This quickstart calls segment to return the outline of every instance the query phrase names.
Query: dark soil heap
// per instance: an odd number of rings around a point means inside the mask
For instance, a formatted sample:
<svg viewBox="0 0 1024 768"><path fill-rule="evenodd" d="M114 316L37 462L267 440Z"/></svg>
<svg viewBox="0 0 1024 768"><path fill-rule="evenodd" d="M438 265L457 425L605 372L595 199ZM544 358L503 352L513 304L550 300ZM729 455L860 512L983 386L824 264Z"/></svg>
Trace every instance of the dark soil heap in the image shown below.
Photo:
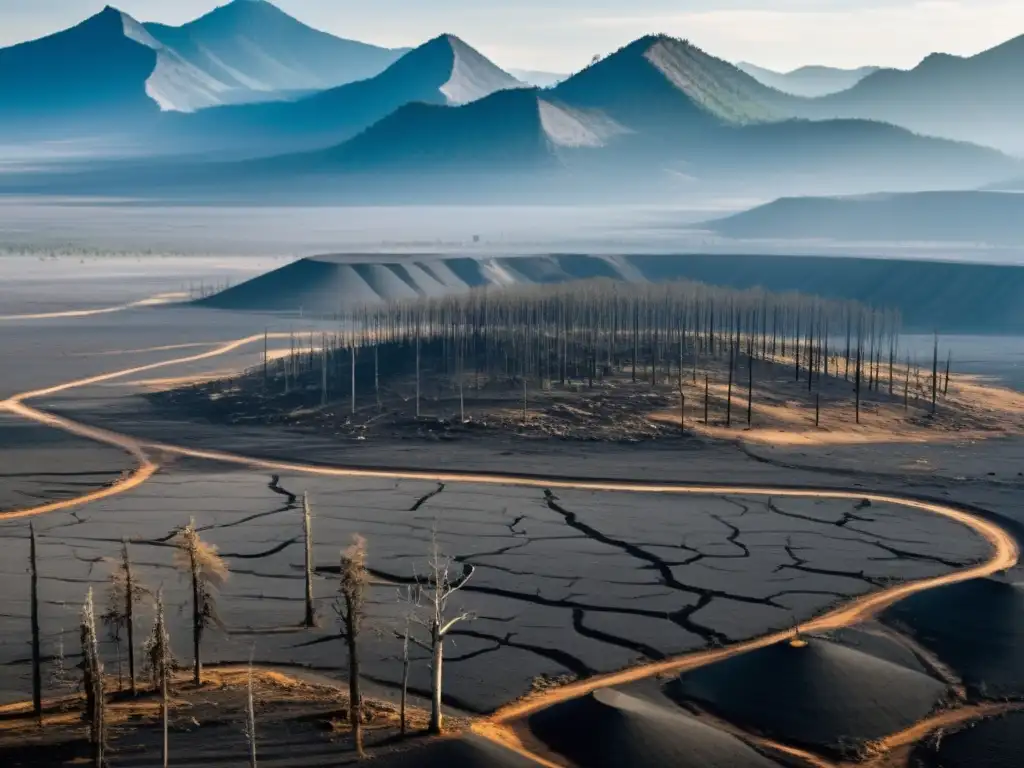
<svg viewBox="0 0 1024 768"><path fill-rule="evenodd" d="M777 764L761 755L735 737L679 712L609 689L601 689L587 696L560 704L532 715L529 719L529 727L540 740L578 765L590 768L666 768L777 768Z"/></svg>
<svg viewBox="0 0 1024 768"><path fill-rule="evenodd" d="M678 693L683 699L693 701L738 725L780 741L805 745L851 758L862 754L867 743L906 728L928 715L944 699L945 685L929 676L824 639L811 637L803 647L783 642L680 675Z"/></svg>
<svg viewBox="0 0 1024 768"><path fill-rule="evenodd" d="M979 579L943 587L915 595L887 610L883 616L883 621L905 627L924 645L933 651L958 673L972 696L984 698L1015 698L1024 695L1024 585L1004 582L997 579Z"/></svg>

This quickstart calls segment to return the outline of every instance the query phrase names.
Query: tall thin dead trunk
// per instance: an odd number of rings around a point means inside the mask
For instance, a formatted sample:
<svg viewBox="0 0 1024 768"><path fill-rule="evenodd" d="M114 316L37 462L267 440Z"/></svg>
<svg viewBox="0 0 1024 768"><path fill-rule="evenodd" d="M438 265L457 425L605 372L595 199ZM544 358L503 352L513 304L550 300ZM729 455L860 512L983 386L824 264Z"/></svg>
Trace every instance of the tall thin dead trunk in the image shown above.
<svg viewBox="0 0 1024 768"><path fill-rule="evenodd" d="M748 391L747 414L747 421L748 427L752 425L752 399L753 377L754 359L752 356L748 358Z"/></svg>
<svg viewBox="0 0 1024 768"><path fill-rule="evenodd" d="M726 412L726 428L731 427L731 418L732 394L734 374L735 350L735 346L731 345L730 350L727 393Z"/></svg>
<svg viewBox="0 0 1024 768"><path fill-rule="evenodd" d="M128 547L128 541L126 537L122 542L122 558L125 581L125 599L124 610L127 635L130 686L130 692L133 697L137 694L136 675L135 643L134 636L134 605L138 589L134 579Z"/></svg>
<svg viewBox="0 0 1024 768"><path fill-rule="evenodd" d="M311 628L316 625L313 580L313 544L311 526L312 513L308 493L303 493L303 520L304 554L305 598L305 608L304 627Z"/></svg>
<svg viewBox="0 0 1024 768"><path fill-rule="evenodd" d="M707 427L709 416L709 375L705 374L704 403L704 423Z"/></svg>
<svg viewBox="0 0 1024 768"><path fill-rule="evenodd" d="M38 579L36 535L33 522L30 520L30 563L31 585L31 623L33 712L38 722L42 724L42 682L38 598Z"/></svg>
<svg viewBox="0 0 1024 768"><path fill-rule="evenodd" d="M247 683L246 724L246 734L249 750L249 764L250 768L257 768L257 742L255 726L254 696L253 693L253 663L251 654L248 668Z"/></svg>
<svg viewBox="0 0 1024 768"><path fill-rule="evenodd" d="M366 567L366 541L360 536L354 535L352 544L341 555L341 572L340 599L337 607L343 623L342 635L348 651L349 679L349 719L357 754L364 756L362 725L362 703L360 687L360 672L358 643L363 617L368 581L369 577Z"/></svg>

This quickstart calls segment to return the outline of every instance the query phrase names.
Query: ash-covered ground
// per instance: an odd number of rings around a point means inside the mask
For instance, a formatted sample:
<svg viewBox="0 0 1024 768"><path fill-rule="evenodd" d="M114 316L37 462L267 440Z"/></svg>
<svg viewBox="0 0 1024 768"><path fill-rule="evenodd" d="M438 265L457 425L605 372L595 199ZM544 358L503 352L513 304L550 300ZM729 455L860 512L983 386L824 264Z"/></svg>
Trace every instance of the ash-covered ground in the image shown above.
<svg viewBox="0 0 1024 768"><path fill-rule="evenodd" d="M468 610L477 617L454 630L446 668L446 693L456 706L485 712L528 692L536 677L586 676L786 628L832 605L899 580L925 578L984 559L987 545L949 521L889 505L744 496L701 496L579 491L371 479L331 479L222 470L200 465L169 468L135 491L37 520L45 654L57 654L62 636L67 656L75 654L78 609L89 585L100 599L123 536L129 538L142 582L166 589L178 653L188 658L188 584L174 568L170 536L193 516L205 539L218 546L233 574L218 599L225 632L211 631L207 644L210 661L244 661L252 651L259 662L346 672L334 603L339 552L356 532L367 537L374 578L366 670L369 679L395 685L400 677L399 648L391 633L405 625L399 586L425 574L434 532L456 575L475 569L453 610ZM0 656L5 699L23 698L29 689L28 634L27 522L2 522L5 547ZM300 630L303 596L301 493L312 498L320 629ZM427 665L419 658L412 677L415 689L428 688Z"/></svg>

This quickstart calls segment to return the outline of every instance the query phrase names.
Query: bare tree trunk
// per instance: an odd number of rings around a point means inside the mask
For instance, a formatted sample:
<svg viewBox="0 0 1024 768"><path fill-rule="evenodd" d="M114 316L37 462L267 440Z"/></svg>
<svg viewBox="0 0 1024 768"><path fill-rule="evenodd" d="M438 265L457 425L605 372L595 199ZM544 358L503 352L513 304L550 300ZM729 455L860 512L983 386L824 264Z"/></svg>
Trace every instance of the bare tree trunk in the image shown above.
<svg viewBox="0 0 1024 768"><path fill-rule="evenodd" d="M861 395L862 365L862 355L860 339L858 339L855 376L855 409L856 423L860 424L860 401Z"/></svg>
<svg viewBox="0 0 1024 768"><path fill-rule="evenodd" d="M428 731L432 734L440 734L442 730L442 709L441 702L443 671L443 638L439 632L439 628L435 627L433 632L431 672L432 676L431 695L431 714Z"/></svg>
<svg viewBox="0 0 1024 768"><path fill-rule="evenodd" d="M125 620L127 632L128 653L130 684L130 692L132 696L137 695L134 632L134 608L136 588L128 548L128 541L126 537L123 541L123 557L125 577Z"/></svg>
<svg viewBox="0 0 1024 768"><path fill-rule="evenodd" d="M951 358L951 351L948 351L947 358L945 370L945 375L943 391L943 395L946 396L948 395L948 390L950 374Z"/></svg>
<svg viewBox="0 0 1024 768"><path fill-rule="evenodd" d="M360 685L360 672L357 641L358 633L357 624L358 620L357 609L350 604L346 612L346 631L349 638L348 646L349 666L349 717L356 751L360 756L364 755L362 724L362 713Z"/></svg>
<svg viewBox="0 0 1024 768"><path fill-rule="evenodd" d="M419 331L417 327L417 336L415 342L415 351L416 397L416 418L419 419L421 414L420 405L421 394L420 373L420 342Z"/></svg>
<svg viewBox="0 0 1024 768"><path fill-rule="evenodd" d="M752 397L753 375L754 359L751 355L748 359L748 392L747 415L747 419L748 427L752 425Z"/></svg>
<svg viewBox="0 0 1024 768"><path fill-rule="evenodd" d="M727 392L726 415L726 424L727 428L731 426L731 407L732 403L731 398L733 386L735 353L735 347L731 345L730 350L728 381Z"/></svg>
<svg viewBox="0 0 1024 768"><path fill-rule="evenodd" d="M198 567L194 552L191 556L192 566L193 618L193 645L194 657L193 681L196 687L202 686L202 667L200 646L203 624L200 578Z"/></svg>
<svg viewBox="0 0 1024 768"><path fill-rule="evenodd" d="M407 732L407 712L408 684L410 668L410 630L408 618L407 620L403 640L403 665L401 695L400 706L400 732L403 737Z"/></svg>
<svg viewBox="0 0 1024 768"><path fill-rule="evenodd" d="M932 385L931 402L931 413L934 415L937 409L937 386L938 364L938 337L936 332L934 339L933 354Z"/></svg>
<svg viewBox="0 0 1024 768"><path fill-rule="evenodd" d="M89 721L93 768L106 768L105 747L105 696L103 680L103 667L99 656L92 588L90 588L83 611L81 628L83 659L84 685L86 689L87 710Z"/></svg>
<svg viewBox="0 0 1024 768"><path fill-rule="evenodd" d="M909 384L911 364L910 358L908 354L906 365L904 396L904 402L905 412L909 410Z"/></svg>
<svg viewBox="0 0 1024 768"><path fill-rule="evenodd" d="M40 637L38 603L38 579L36 535L33 522L30 520L30 561L31 583L31 619L33 712L38 722L42 724L42 687Z"/></svg>
<svg viewBox="0 0 1024 768"><path fill-rule="evenodd" d="M246 733L249 749L249 764L250 768L257 768L256 734L255 727L255 719L253 689L253 668L252 659L250 656L247 685L247 722Z"/></svg>
<svg viewBox="0 0 1024 768"><path fill-rule="evenodd" d="M379 379L379 349L376 344L374 347L374 381L376 402L378 411L382 411L382 403L380 394Z"/></svg>
<svg viewBox="0 0 1024 768"><path fill-rule="evenodd" d="M307 493L303 493L303 500L304 567L305 575L305 614L304 625L308 628L314 627L316 623L314 599L313 578L313 546L311 528L311 507Z"/></svg>
<svg viewBox="0 0 1024 768"><path fill-rule="evenodd" d="M321 407L325 407L328 402L328 366L327 347L326 334L322 336L321 362Z"/></svg>
<svg viewBox="0 0 1024 768"><path fill-rule="evenodd" d="M356 412L356 350L354 338L350 350L351 372L351 412L354 416Z"/></svg>
<svg viewBox="0 0 1024 768"><path fill-rule="evenodd" d="M169 760L169 679L170 653L168 646L162 591L157 594L156 609L156 615L155 639L159 646L157 650L159 669L158 668L161 703L162 747L162 768L168 768Z"/></svg>
<svg viewBox="0 0 1024 768"><path fill-rule="evenodd" d="M705 427L708 425L709 411L709 375L705 374L704 420Z"/></svg>

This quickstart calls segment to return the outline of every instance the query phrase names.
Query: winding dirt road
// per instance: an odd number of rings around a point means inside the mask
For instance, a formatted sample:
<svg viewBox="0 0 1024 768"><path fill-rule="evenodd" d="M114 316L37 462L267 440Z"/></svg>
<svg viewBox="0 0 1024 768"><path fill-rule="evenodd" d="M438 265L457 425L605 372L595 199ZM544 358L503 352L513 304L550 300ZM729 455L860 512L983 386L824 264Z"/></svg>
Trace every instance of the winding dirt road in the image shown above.
<svg viewBox="0 0 1024 768"><path fill-rule="evenodd" d="M158 294L149 298L125 304L102 308L83 310L70 310L46 313L14 315L0 315L0 321L40 320L66 318L77 318L108 314L139 308L181 301L188 298L188 293L175 292L171 293Z"/></svg>
<svg viewBox="0 0 1024 768"><path fill-rule="evenodd" d="M555 479L486 473L360 469L261 459L219 451L199 450L177 445L141 441L129 436L87 425L31 407L25 401L157 369L211 359L264 340L263 333L221 344L205 352L107 373L17 395L0 403L0 409L25 419L124 450L136 459L137 467L116 484L78 497L0 514L0 520L31 516L69 509L128 491L142 484L159 469L151 455L163 453L267 470L344 478L378 478L634 493L772 496L862 500L898 505L952 519L985 539L991 545L991 556L984 563L937 577L902 584L861 596L801 626L804 632L828 631L861 623L900 600L920 592L1005 571L1017 564L1020 552L1015 539L995 523L951 505L902 497L897 495L850 490L731 485L691 485L642 482ZM553 764L525 749L507 723L558 703L587 694L601 688L620 685L655 676L693 669L788 639L792 633L787 630L728 647L693 653L608 674L598 675L505 707L473 728L482 736L545 765ZM286 334L274 334L270 338L285 338Z"/></svg>

